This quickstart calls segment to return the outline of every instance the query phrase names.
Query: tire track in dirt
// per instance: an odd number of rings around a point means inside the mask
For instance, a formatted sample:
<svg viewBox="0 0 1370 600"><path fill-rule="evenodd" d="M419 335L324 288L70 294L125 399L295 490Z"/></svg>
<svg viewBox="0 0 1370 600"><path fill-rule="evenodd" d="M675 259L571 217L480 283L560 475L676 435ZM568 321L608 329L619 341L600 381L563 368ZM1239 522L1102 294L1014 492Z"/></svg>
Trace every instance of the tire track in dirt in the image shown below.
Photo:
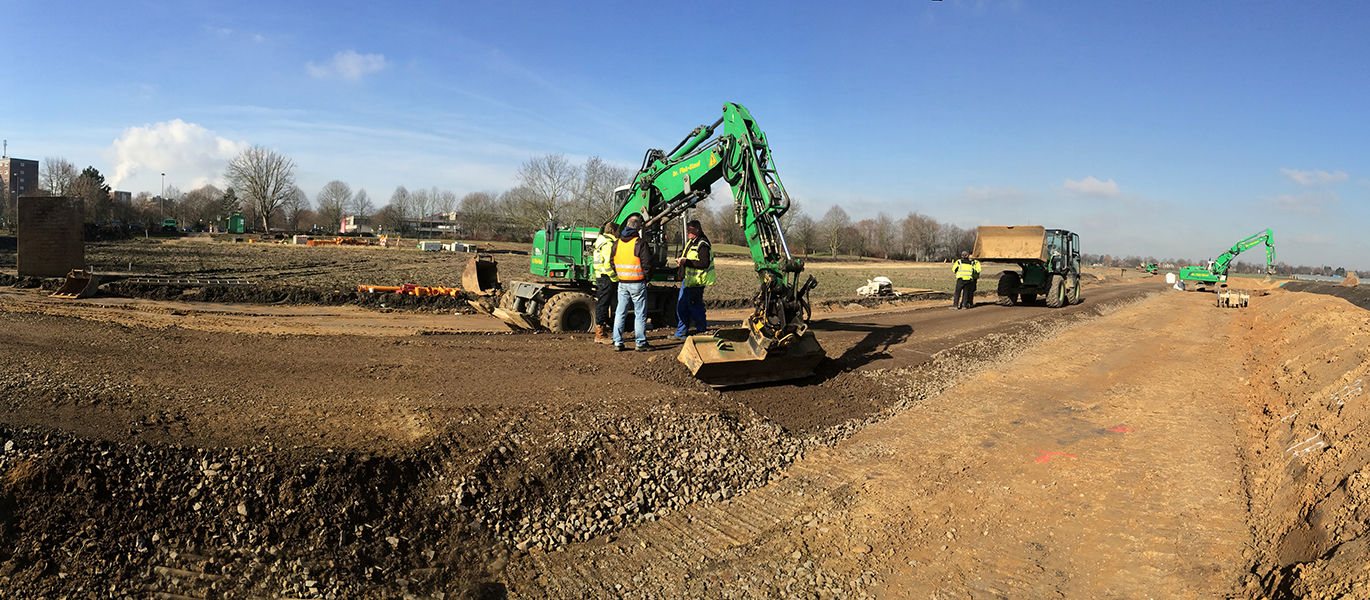
<svg viewBox="0 0 1370 600"><path fill-rule="evenodd" d="M1232 320L1193 295L1169 294L1072 329L1024 353L1010 365L968 377L956 387L886 421L869 426L835 449L815 452L791 467L787 478L728 503L693 507L624 534L618 541L571 548L510 569L511 589L528 596L584 597L614 594L678 597L769 597L808 594L887 597L911 594L962 597L1128 597L1144 592L1158 597L1203 598L1237 594L1249 541L1234 422L1241 407L1221 392L1241 377L1240 353L1218 352ZM657 553L658 545L685 550ZM529 575L542 572L549 586ZM580 575L559 576L571 568Z"/></svg>

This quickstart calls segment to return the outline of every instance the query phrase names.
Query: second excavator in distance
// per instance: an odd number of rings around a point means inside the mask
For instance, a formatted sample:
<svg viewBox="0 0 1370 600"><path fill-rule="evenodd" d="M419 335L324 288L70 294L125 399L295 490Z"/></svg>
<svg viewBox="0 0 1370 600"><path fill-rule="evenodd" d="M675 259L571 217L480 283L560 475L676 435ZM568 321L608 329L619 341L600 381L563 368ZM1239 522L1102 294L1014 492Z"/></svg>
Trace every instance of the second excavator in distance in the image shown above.
<svg viewBox="0 0 1370 600"><path fill-rule="evenodd" d="M672 282L677 274L670 261L670 225L710 195L712 184L722 179L731 186L736 224L743 229L760 286L744 326L686 338L678 358L699 379L715 388L800 378L810 375L826 355L807 325L812 312L807 295L818 283L811 275L803 279L804 262L791 256L780 222L792 203L779 178L765 135L743 105L726 103L721 118L711 125L697 127L671 151L649 149L631 183L615 190L615 222L621 225L635 212L645 220L641 236L653 250L651 282ZM534 234L530 271L549 280L510 283L501 300L501 308L527 315L552 331L585 331L593 324L592 245L598 231L597 227L565 227L553 222ZM648 312L658 327L675 323L675 286L648 286Z"/></svg>

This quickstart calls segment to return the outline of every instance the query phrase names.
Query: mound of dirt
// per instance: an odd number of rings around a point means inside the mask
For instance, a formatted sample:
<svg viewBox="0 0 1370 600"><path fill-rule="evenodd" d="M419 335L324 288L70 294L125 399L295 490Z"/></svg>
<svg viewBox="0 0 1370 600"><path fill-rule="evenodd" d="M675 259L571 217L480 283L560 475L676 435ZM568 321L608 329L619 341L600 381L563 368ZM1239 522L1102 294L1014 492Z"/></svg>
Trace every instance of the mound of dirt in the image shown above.
<svg viewBox="0 0 1370 600"><path fill-rule="evenodd" d="M1342 298L1359 307L1370 310L1370 288L1356 287L1346 287L1330 283L1307 281L1290 281L1281 286L1284 290L1329 295Z"/></svg>
<svg viewBox="0 0 1370 600"><path fill-rule="evenodd" d="M1364 597L1364 587L1370 580L1363 566L1370 563L1370 464L1370 438L1364 435L1370 420L1370 328L1361 309L1297 294L1276 294L1241 316L1259 343L1250 344L1248 402L1255 412L1250 423L1252 444L1245 459L1252 528L1258 542L1254 549L1261 586L1270 598Z"/></svg>

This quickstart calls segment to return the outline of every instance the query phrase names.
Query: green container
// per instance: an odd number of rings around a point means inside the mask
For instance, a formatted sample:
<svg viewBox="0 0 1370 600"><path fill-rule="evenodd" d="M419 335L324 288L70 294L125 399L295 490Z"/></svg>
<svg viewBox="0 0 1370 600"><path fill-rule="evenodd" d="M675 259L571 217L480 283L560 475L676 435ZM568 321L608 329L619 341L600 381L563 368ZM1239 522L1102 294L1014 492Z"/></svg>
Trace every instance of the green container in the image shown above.
<svg viewBox="0 0 1370 600"><path fill-rule="evenodd" d="M240 234L245 233L245 218L240 214L234 213L228 220L228 232L234 234Z"/></svg>

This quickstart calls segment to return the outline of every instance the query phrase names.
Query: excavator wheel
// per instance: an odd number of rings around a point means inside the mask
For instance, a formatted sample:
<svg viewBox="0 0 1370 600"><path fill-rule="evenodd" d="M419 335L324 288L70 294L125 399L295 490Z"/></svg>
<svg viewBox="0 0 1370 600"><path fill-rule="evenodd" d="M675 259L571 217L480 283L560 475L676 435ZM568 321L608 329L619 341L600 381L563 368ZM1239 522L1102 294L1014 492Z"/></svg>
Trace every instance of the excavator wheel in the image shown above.
<svg viewBox="0 0 1370 600"><path fill-rule="evenodd" d="M997 304L1004 306L1014 306L1018 300L1018 295L1016 292L1020 284L1020 278L1017 272L1006 271L1000 277L997 290L998 294Z"/></svg>
<svg viewBox="0 0 1370 600"><path fill-rule="evenodd" d="M555 294L544 306L541 317L544 327L553 332L587 332L593 329L596 303L593 297L586 293L569 291Z"/></svg>
<svg viewBox="0 0 1370 600"><path fill-rule="evenodd" d="M1045 298L1047 306L1051 308L1059 308L1068 305L1065 288L1065 279L1062 275L1056 274L1050 275L1050 284Z"/></svg>

